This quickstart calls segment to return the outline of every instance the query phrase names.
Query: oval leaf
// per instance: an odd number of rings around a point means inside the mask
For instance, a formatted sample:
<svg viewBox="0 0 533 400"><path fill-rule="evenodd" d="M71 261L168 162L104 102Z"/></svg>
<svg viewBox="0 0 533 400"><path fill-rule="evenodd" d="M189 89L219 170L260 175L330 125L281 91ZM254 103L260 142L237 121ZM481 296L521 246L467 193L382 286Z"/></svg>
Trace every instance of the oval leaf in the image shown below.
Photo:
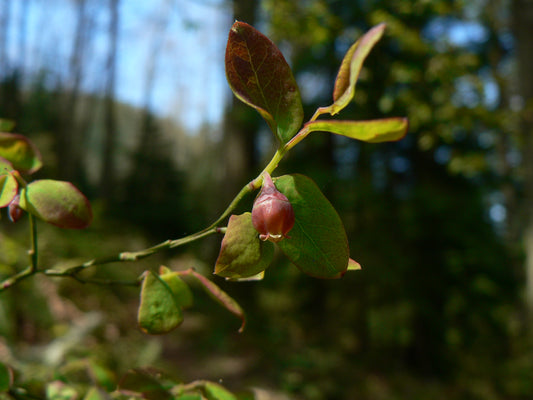
<svg viewBox="0 0 533 400"><path fill-rule="evenodd" d="M0 157L0 175L7 172L12 171L13 171L13 166L11 162L10 162L6 159L2 157Z"/></svg>
<svg viewBox="0 0 533 400"><path fill-rule="evenodd" d="M16 195L18 190L18 183L16 179L13 175L9 174L0 175L0 208L8 206Z"/></svg>
<svg viewBox="0 0 533 400"><path fill-rule="evenodd" d="M289 233L289 237L277 243L285 255L303 272L311 276L319 278L340 278L348 268L349 260L349 251L347 237L341 219L331 204L311 179L302 175L283 175L275 181L276 186L289 200L293 207L295 215L295 225Z"/></svg>
<svg viewBox="0 0 533 400"><path fill-rule="evenodd" d="M28 184L26 188L22 189L20 196L20 206L21 208L44 221L62 228L77 229L86 228L90 223L92 219L92 212L90 204L86 197L73 185L69 182L52 180L37 180Z"/></svg>
<svg viewBox="0 0 533 400"><path fill-rule="evenodd" d="M353 98L355 91L355 87L364 61L374 46L381 38L385 28L385 24L379 24L371 29L354 44L352 45L345 55L341 64L335 83L333 95L334 103L330 106L323 109L324 111L334 115L346 107Z"/></svg>
<svg viewBox="0 0 533 400"><path fill-rule="evenodd" d="M236 280L253 277L257 275L266 269L272 261L274 253L273 248L270 242L264 242L259 239L258 234L252 223L251 214L248 212L241 215L232 215L229 220L226 232L221 245L221 249L215 267L215 274L229 279Z"/></svg>
<svg viewBox="0 0 533 400"><path fill-rule="evenodd" d="M171 289L161 278L152 271L147 271L141 289L141 299L138 314L138 322L141 329L148 334L162 334L167 333L176 328L183 321L183 317L180 306L178 305Z"/></svg>
<svg viewBox="0 0 533 400"><path fill-rule="evenodd" d="M273 42L247 23L236 21L232 27L229 34L226 50L225 59L226 74L229 85L236 97L257 110L267 122L274 133L282 143L286 143L300 128L303 120L303 110L299 90L290 68L280 51Z"/></svg>
<svg viewBox="0 0 533 400"><path fill-rule="evenodd" d="M159 271L160 277L169 287L174 297L176 303L179 307L186 308L192 306L193 302L193 296L191 291L189 287L178 275L178 274L172 271L165 266L161 266Z"/></svg>
<svg viewBox="0 0 533 400"><path fill-rule="evenodd" d="M374 120L362 121L320 120L307 123L306 128L309 132L318 131L328 132L367 142L372 143L377 143L391 141L396 141L401 139L407 134L408 124L408 118L390 118Z"/></svg>
<svg viewBox="0 0 533 400"><path fill-rule="evenodd" d="M32 142L26 137L20 134L4 133L0 133L0 156L6 159L12 164L13 168L21 172L30 173L30 174L40 169L42 165L41 156L39 152Z"/></svg>

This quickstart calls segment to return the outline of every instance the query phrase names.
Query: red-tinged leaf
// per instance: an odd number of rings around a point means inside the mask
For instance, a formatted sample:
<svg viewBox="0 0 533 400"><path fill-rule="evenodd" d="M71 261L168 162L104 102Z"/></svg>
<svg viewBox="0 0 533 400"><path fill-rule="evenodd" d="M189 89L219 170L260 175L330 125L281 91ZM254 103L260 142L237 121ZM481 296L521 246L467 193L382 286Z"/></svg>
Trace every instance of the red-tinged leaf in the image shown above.
<svg viewBox="0 0 533 400"><path fill-rule="evenodd" d="M141 296L140 305L138 311L138 320L139 326L145 333L152 334L162 334L170 332L183 322L183 317L181 308L177 301L172 289L162 278L151 271L145 273L141 291Z"/></svg>
<svg viewBox="0 0 533 400"><path fill-rule="evenodd" d="M13 171L13 167L12 163L8 161L8 160L2 157L0 157L0 175L10 171Z"/></svg>
<svg viewBox="0 0 533 400"><path fill-rule="evenodd" d="M377 143L391 141L396 141L401 139L406 135L408 127L408 122L407 118L387 118L383 119L362 121L322 120L309 122L305 126L310 132L317 131L328 132L367 142L372 143Z"/></svg>
<svg viewBox="0 0 533 400"><path fill-rule="evenodd" d="M73 229L79 229L86 228L90 223L92 219L92 212L90 204L86 197L73 185L69 182L52 180L36 180L27 185L20 193L20 202L19 206L27 212L44 221L62 228Z"/></svg>
<svg viewBox="0 0 533 400"><path fill-rule="evenodd" d="M278 244L284 254L303 272L311 276L324 279L339 278L345 273L349 264L349 251L347 237L341 219L331 204L312 180L305 176L296 174L282 176L276 179L276 186L289 200L293 206L295 217L295 224L288 238L281 240Z"/></svg>
<svg viewBox="0 0 533 400"><path fill-rule="evenodd" d="M303 110L299 90L290 68L280 51L273 42L247 23L236 21L230 31L226 48L225 63L227 80L233 92L239 99L257 110L267 122L273 132L282 143L286 143L300 128L303 120Z"/></svg>
<svg viewBox="0 0 533 400"><path fill-rule="evenodd" d="M32 142L26 137L22 135L9 133L0 133L0 156L10 162L13 168L21 172L30 173L30 174L40 169L42 165L41 156L39 152Z"/></svg>
<svg viewBox="0 0 533 400"><path fill-rule="evenodd" d="M385 28L385 24L379 24L371 29L356 42L350 48L343 59L335 83L333 97L334 102L331 106L323 108L323 111L328 112L332 115L336 114L348 105L354 96L356 84L364 61L374 46L381 38Z"/></svg>
<svg viewBox="0 0 533 400"><path fill-rule="evenodd" d="M191 269L189 275L195 278L209 295L216 301L224 307L230 312L238 317L242 322L239 332L243 332L246 322L245 314L243 310L237 302L219 287L214 283L200 274L192 270Z"/></svg>
<svg viewBox="0 0 533 400"><path fill-rule="evenodd" d="M12 174L9 173L5 174L0 174L0 209L9 205L16 195L18 190L18 183L15 177Z"/></svg>
<svg viewBox="0 0 533 400"><path fill-rule="evenodd" d="M252 223L251 214L248 212L240 215L232 215L229 220L225 235L222 241L220 253L216 262L214 273L231 280L240 280L256 276L267 268L272 261L274 253L272 244L269 242L264 242L259 239L259 236Z"/></svg>
<svg viewBox="0 0 533 400"><path fill-rule="evenodd" d="M353 271L360 270L362 269L361 265L356 261L350 258L349 261L347 270L349 271Z"/></svg>

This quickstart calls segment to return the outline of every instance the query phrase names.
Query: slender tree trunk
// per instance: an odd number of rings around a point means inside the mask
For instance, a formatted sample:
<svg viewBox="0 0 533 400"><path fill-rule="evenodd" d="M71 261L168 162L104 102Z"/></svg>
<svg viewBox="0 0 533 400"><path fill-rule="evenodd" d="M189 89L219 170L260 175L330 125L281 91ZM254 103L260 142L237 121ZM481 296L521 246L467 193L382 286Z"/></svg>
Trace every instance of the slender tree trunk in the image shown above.
<svg viewBox="0 0 533 400"><path fill-rule="evenodd" d="M255 110L253 110L234 97L232 97L232 101L225 116L225 130L223 155L224 175L222 193L223 197L227 200L233 197L251 175L257 164L257 160L255 148L259 119L256 114ZM253 25L255 22L258 3L256 0L233 0L233 7L234 18Z"/></svg>
<svg viewBox="0 0 533 400"><path fill-rule="evenodd" d="M76 126L76 114L80 91L81 77L83 76L84 54L86 43L85 39L86 35L85 31L87 23L86 12L87 0L77 0L77 15L75 33L69 63L69 70L66 87L66 92L61 127L56 145L58 162L60 166L59 171L59 176L63 179L71 181L76 179L80 169L79 154L79 131Z"/></svg>
<svg viewBox="0 0 533 400"><path fill-rule="evenodd" d="M525 199L526 225L524 236L524 247L526 255L526 304L529 320L533 326L533 39L533 0L513 0L512 6L513 18L513 24L515 31L517 58L517 70L518 93L522 98L524 106L521 118L521 128L523 144L523 159L525 175Z"/></svg>
<svg viewBox="0 0 533 400"><path fill-rule="evenodd" d="M115 105L116 66L119 19L119 0L109 0L110 13L109 36L110 43L108 56L106 64L106 70L107 80L104 101L104 137L102 159L102 167L100 181L100 189L102 198L109 201L113 198L114 187L116 178L115 157L117 129L116 124Z"/></svg>

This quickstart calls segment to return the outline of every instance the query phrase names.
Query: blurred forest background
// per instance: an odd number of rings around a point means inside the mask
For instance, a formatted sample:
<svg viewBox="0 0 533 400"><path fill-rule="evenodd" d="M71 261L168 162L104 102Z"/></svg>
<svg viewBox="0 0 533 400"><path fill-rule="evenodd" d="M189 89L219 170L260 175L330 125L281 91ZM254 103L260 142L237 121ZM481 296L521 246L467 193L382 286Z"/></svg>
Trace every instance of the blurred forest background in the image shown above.
<svg viewBox="0 0 533 400"><path fill-rule="evenodd" d="M43 153L45 167L37 175L72 181L90 197L97 216L92 228L78 233L40 225L41 262L52 267L143 247L194 232L210 223L249 179L253 178L271 156L275 145L265 122L253 110L234 100L224 80L224 47L234 18L253 24L278 45L293 68L308 119L318 106L330 105L334 78L344 53L358 37L376 23L387 22L386 35L366 60L353 103L339 115L344 119L366 119L406 115L411 123L407 138L395 143L372 145L320 133L298 145L275 173L300 172L313 178L340 213L350 239L351 254L364 268L332 282L307 278L280 256L261 282L229 283L213 278L247 310L249 325L243 334L237 334L238 321L199 292L183 326L162 338L143 335L135 324L139 290L127 287L83 285L73 280L32 279L0 295L0 358L31 376L48 376L52 366L64 376L87 360L118 376L131 367L153 365L187 381L202 378L216 380L237 391L255 386L292 399L533 399L533 2L529 0L300 0L160 0L148 2L125 0L0 0L0 117L16 121L16 131L32 138ZM210 277L221 239L217 237L134 264L102 266L88 272L87 276L126 279L163 263L174 269L193 267ZM12 225L4 215L0 223L0 275L9 275L27 265L27 220Z"/></svg>

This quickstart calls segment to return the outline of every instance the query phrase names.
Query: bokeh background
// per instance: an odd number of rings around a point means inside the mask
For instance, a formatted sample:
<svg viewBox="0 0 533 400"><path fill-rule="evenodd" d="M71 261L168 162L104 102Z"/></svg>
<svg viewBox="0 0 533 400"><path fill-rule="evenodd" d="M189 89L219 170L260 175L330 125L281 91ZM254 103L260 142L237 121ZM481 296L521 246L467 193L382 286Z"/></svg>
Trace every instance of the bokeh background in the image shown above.
<svg viewBox="0 0 533 400"><path fill-rule="evenodd" d="M45 167L36 175L73 181L92 201L96 220L88 230L71 232L39 224L41 265L60 267L126 250L137 250L191 233L211 223L246 182L256 176L273 153L276 141L259 115L233 98L224 77L224 48L233 19L249 22L271 38L282 50L300 86L307 120L318 106L330 105L334 79L345 51L363 33L375 24L387 22L386 34L366 60L353 103L339 115L344 119L367 119L406 115L411 123L407 137L399 142L371 145L323 134L309 137L294 149L275 174L299 172L311 176L339 211L350 239L351 254L364 268L339 280L323 281L304 276L279 254L262 282L231 283L212 277L248 311L248 329L238 334L239 321L197 290L194 307L186 312L184 325L166 336L146 336L136 327L137 288L81 284L74 280L37 277L0 294L0 360L14 366L25 379L50 380L52 372L66 378L81 363L95 363L117 378L131 367L156 366L185 381L209 378L237 391L255 387L267 391L272 399L481 399L532 399L533 391L533 2L526 0L409 0L233 0L0 0L0 117L16 121L16 131L30 137L42 151ZM165 264L174 270L192 267L210 277L222 238L215 237L132 264L103 265L86 272L89 278L134 279L146 269ZM3 214L0 223L0 274L7 277L27 265L27 218L13 225ZM252 199L247 199L239 210L249 209Z"/></svg>

